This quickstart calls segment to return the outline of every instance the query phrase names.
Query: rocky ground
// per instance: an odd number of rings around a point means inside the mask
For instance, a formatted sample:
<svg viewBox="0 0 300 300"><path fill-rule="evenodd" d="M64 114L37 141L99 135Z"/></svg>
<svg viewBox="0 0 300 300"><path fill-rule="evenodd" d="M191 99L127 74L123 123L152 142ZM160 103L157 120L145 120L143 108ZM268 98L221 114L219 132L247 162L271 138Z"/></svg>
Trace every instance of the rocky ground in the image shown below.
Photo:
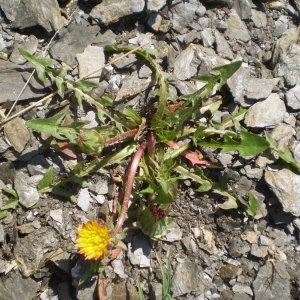
<svg viewBox="0 0 300 300"><path fill-rule="evenodd" d="M0 0L1 29L0 34L0 108L2 123L33 69L19 53L18 48L23 48L32 54L41 55L43 51L52 58L71 67L74 78L82 77L107 61L102 46L116 43L135 46L143 44L158 51L157 60L174 81L172 92L176 95L194 92L198 88L189 78L198 75L207 75L212 67L238 60L243 60L242 66L227 83L226 92L232 99L227 111L234 111L238 106L249 108L243 125L256 133L267 129L282 148L287 144L300 165L300 47L299 40L300 0L294 0L204 0L169 1L161 0L112 1ZM299 243L300 221L300 176L286 167L272 164L271 158L263 156L242 159L231 153L207 152L208 157L224 166L220 174L229 176L234 191L241 196L253 190L261 204L260 212L253 220L242 211L217 209L216 205L219 201L214 194L196 192L189 180L184 181L171 213L176 224L162 240L152 241L137 230L127 240L128 251L106 268L106 276L112 280L108 292L112 299L139 299L136 287L139 280L146 298L161 299L162 280L156 255L165 261L167 250L172 252L172 298L177 299L300 299L300 247ZM44 103L3 125L0 138L0 188L14 188L19 196L19 205L14 209L5 210L7 216L0 221L0 300L17 299L93 299L95 294L96 276L78 288L78 282L84 271L86 263L76 252L74 245L76 227L83 222L98 216L102 206L111 202L114 185L108 176L96 175L89 179L89 187L81 189L76 197L76 204L49 195L40 197L35 186L51 165L57 172L70 168L70 161L45 147L41 139L24 127L24 120L46 117L49 111L65 106L68 100L56 100ZM142 101L149 82L149 68L137 68L135 55L120 60L93 79L98 85L95 94L110 90L118 99L130 98L129 106ZM49 94L51 90L32 78L13 110L13 114ZM8 202L8 193L1 193L0 208ZM87 120L96 121L92 111L86 113ZM215 115L217 121L223 115ZM51 40L58 28L58 34Z"/></svg>

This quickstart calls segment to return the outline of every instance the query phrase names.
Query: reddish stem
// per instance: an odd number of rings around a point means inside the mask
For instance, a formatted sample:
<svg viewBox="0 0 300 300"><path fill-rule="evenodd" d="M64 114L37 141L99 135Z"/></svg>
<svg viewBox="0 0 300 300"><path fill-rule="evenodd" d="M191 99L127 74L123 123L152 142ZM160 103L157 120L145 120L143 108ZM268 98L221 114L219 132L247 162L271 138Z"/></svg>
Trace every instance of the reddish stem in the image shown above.
<svg viewBox="0 0 300 300"><path fill-rule="evenodd" d="M131 136L135 136L138 131L137 127L136 129L133 129L125 132L106 141L105 146L110 145L121 141L122 140L126 139L126 138Z"/></svg>
<svg viewBox="0 0 300 300"><path fill-rule="evenodd" d="M124 193L123 199L122 208L117 221L114 231L113 235L114 235L120 232L125 219L129 204L130 197L132 192L135 176L141 158L145 150L147 145L146 141L144 141L139 147L132 159L130 167L128 171L126 183Z"/></svg>
<svg viewBox="0 0 300 300"><path fill-rule="evenodd" d="M108 284L107 280L104 278L103 273L98 273L97 291L98 295L98 300L106 300L107 298L106 288Z"/></svg>
<svg viewBox="0 0 300 300"><path fill-rule="evenodd" d="M148 156L152 159L156 158L155 157L156 143L156 139L154 134L152 131L148 133L147 138L147 150Z"/></svg>

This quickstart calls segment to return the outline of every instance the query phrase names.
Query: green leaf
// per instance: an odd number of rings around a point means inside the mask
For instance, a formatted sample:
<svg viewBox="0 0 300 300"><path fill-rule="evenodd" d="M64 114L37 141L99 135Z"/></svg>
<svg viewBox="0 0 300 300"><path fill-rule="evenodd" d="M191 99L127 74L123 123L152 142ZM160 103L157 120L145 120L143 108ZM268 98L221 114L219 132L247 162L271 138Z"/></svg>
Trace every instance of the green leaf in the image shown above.
<svg viewBox="0 0 300 300"><path fill-rule="evenodd" d="M55 77L54 81L56 85L57 89L57 92L59 96L63 98L64 94L64 79L60 77Z"/></svg>
<svg viewBox="0 0 300 300"><path fill-rule="evenodd" d="M19 50L20 53L25 59L34 64L39 79L43 82L45 82L46 78L45 73L46 75L46 67L56 64L56 61L52 59L48 58L39 58L32 55L25 50L21 48Z"/></svg>
<svg viewBox="0 0 300 300"><path fill-rule="evenodd" d="M187 178L191 179L196 182L200 184L200 186L197 190L201 192L204 192L210 190L212 187L212 182L206 178L200 168L196 168L196 171L194 172L189 171L189 170L182 166L178 166L174 169L181 175L180 178L181 179L187 179Z"/></svg>
<svg viewBox="0 0 300 300"><path fill-rule="evenodd" d="M247 113L248 109L244 108L240 108L237 113L233 116L230 116L222 121L222 126L225 128L229 127L243 120L246 113Z"/></svg>
<svg viewBox="0 0 300 300"><path fill-rule="evenodd" d="M142 208L144 209L139 208L138 210L138 214L137 227L139 228L147 235L151 238L157 239L166 234L171 223L171 219L168 217L164 217L158 220L156 220L156 219L152 213L149 208Z"/></svg>
<svg viewBox="0 0 300 300"><path fill-rule="evenodd" d="M229 193L228 192L215 189L214 188L213 192L223 196L227 198L227 199L224 203L220 204L218 204L218 208L219 207L222 209L228 210L229 209L237 209L238 207L237 199L232 195Z"/></svg>
<svg viewBox="0 0 300 300"><path fill-rule="evenodd" d="M6 193L12 196L13 198L14 199L18 199L18 195L17 193L14 189L8 188L3 188L2 190Z"/></svg>
<svg viewBox="0 0 300 300"><path fill-rule="evenodd" d="M269 133L265 132L265 135L266 139L269 143L271 148L278 153L279 157L287 163L298 171L300 171L300 167L296 162L294 159L292 154L288 147L289 146L285 146L283 150L279 150L276 142Z"/></svg>
<svg viewBox="0 0 300 300"><path fill-rule="evenodd" d="M18 206L19 202L19 200L17 199L13 199L9 201L4 204L1 208L1 210L14 209Z"/></svg>
<svg viewBox="0 0 300 300"><path fill-rule="evenodd" d="M89 81L81 80L83 81L79 81L74 84L75 87L81 89L79 90L85 91L91 88L96 87L97 87L97 84L94 83Z"/></svg>
<svg viewBox="0 0 300 300"><path fill-rule="evenodd" d="M241 156L250 156L259 154L265 151L270 146L268 142L263 138L255 134L250 133L243 129L241 132L241 140L239 141L234 140L226 134L224 137L224 141L219 141L201 142L203 141L198 142L198 145L206 147L215 148L221 148L223 152L235 151L239 151Z"/></svg>
<svg viewBox="0 0 300 300"><path fill-rule="evenodd" d="M38 119L30 120L26 122L26 125L36 131L41 132L46 132L40 127L45 128L43 127L47 128L47 126L58 125L62 121L66 114L67 113L62 113L46 119Z"/></svg>
<svg viewBox="0 0 300 300"><path fill-rule="evenodd" d="M78 137L78 128L82 127L82 126L87 123L80 122L76 122L72 125L68 126L62 126L58 125L62 120L64 117L66 113L62 113L53 117L45 119L39 119L31 120L26 122L26 125L36 131L46 133L50 135L51 135L57 139L64 140L69 140L73 143L75 144Z"/></svg>
<svg viewBox="0 0 300 300"><path fill-rule="evenodd" d="M246 211L247 213L248 214L253 217L256 215L260 208L259 202L258 201L255 196L252 192L249 192L249 198L248 207Z"/></svg>
<svg viewBox="0 0 300 300"><path fill-rule="evenodd" d="M294 159L292 154L288 147L289 146L285 146L283 151L278 151L278 153L281 159L283 160L291 166L297 170L300 171L300 165L298 165Z"/></svg>
<svg viewBox="0 0 300 300"><path fill-rule="evenodd" d="M51 187L53 180L54 175L54 171L53 167L50 167L45 174L42 180L39 182L38 187L38 191L42 191Z"/></svg>
<svg viewBox="0 0 300 300"><path fill-rule="evenodd" d="M128 106L123 110L124 117L125 115L129 120L134 122L134 123L138 125L142 123L142 119L137 113L134 109Z"/></svg>
<svg viewBox="0 0 300 300"><path fill-rule="evenodd" d="M177 193L177 178L157 178L158 184L156 187L155 191L154 191L156 196L155 197L152 202L155 203L161 204L165 204L172 203L176 197Z"/></svg>
<svg viewBox="0 0 300 300"><path fill-rule="evenodd" d="M218 81L218 76L210 75L206 76L201 76L192 78L193 80L198 81L205 83L206 83L206 85L198 91L193 94L189 95L191 96L202 97L210 94L213 90L215 86ZM186 98L186 96L183 97Z"/></svg>
<svg viewBox="0 0 300 300"><path fill-rule="evenodd" d="M81 286L86 284L88 285L90 284L89 280L99 271L101 271L99 261L91 261L85 260L83 264L82 265L81 276L78 284L80 288L84 288Z"/></svg>
<svg viewBox="0 0 300 300"><path fill-rule="evenodd" d="M220 81L219 88L225 84L228 78L230 78L240 67L242 63L242 61L238 61L222 66L213 68L212 70L220 74Z"/></svg>
<svg viewBox="0 0 300 300"><path fill-rule="evenodd" d="M0 220L6 217L7 215L7 213L5 212L1 212L0 210Z"/></svg>

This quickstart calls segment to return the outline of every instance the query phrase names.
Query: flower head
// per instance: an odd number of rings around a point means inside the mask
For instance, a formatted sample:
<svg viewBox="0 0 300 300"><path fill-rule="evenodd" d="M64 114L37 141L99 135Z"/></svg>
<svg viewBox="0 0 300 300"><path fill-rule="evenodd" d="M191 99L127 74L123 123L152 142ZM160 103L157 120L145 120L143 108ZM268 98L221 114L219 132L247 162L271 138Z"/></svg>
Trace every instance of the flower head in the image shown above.
<svg viewBox="0 0 300 300"><path fill-rule="evenodd" d="M76 241L76 245L79 249L79 253L83 254L86 259L93 259L97 260L103 258L107 254L108 250L108 246L110 243L110 238L109 232L107 226L100 223L96 220L93 220L83 224L80 228L77 229L77 234L78 236Z"/></svg>

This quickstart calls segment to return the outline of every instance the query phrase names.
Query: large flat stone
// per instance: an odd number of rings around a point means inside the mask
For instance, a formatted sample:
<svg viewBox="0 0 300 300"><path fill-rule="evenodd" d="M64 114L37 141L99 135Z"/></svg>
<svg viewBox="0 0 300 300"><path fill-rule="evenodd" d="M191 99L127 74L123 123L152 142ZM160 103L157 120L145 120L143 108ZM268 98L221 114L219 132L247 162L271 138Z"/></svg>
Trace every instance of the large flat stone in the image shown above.
<svg viewBox="0 0 300 300"><path fill-rule="evenodd" d="M282 205L284 211L298 217L300 216L300 175L295 174L291 170L287 169L282 169L277 171L266 171L265 175L265 179L268 184Z"/></svg>
<svg viewBox="0 0 300 300"><path fill-rule="evenodd" d="M103 0L101 3L94 7L90 13L90 16L94 18L99 19L101 23L108 24L116 22L121 18L127 16L137 13L143 12L145 5L145 0L138 0L134 1L130 0L118 1L120 0Z"/></svg>
<svg viewBox="0 0 300 300"><path fill-rule="evenodd" d="M267 99L256 103L250 107L245 117L245 123L247 127L256 127L260 128L267 127L273 127L277 125L282 122L285 116L286 112L286 108L283 100L281 100L278 94L272 93Z"/></svg>
<svg viewBox="0 0 300 300"><path fill-rule="evenodd" d="M23 87L34 67L27 64L22 66L12 63L8 61L0 60L0 89L1 93L0 100L0 104L9 101L14 101ZM19 100L32 100L40 98L46 94L46 90L44 86L33 77L21 96Z"/></svg>

